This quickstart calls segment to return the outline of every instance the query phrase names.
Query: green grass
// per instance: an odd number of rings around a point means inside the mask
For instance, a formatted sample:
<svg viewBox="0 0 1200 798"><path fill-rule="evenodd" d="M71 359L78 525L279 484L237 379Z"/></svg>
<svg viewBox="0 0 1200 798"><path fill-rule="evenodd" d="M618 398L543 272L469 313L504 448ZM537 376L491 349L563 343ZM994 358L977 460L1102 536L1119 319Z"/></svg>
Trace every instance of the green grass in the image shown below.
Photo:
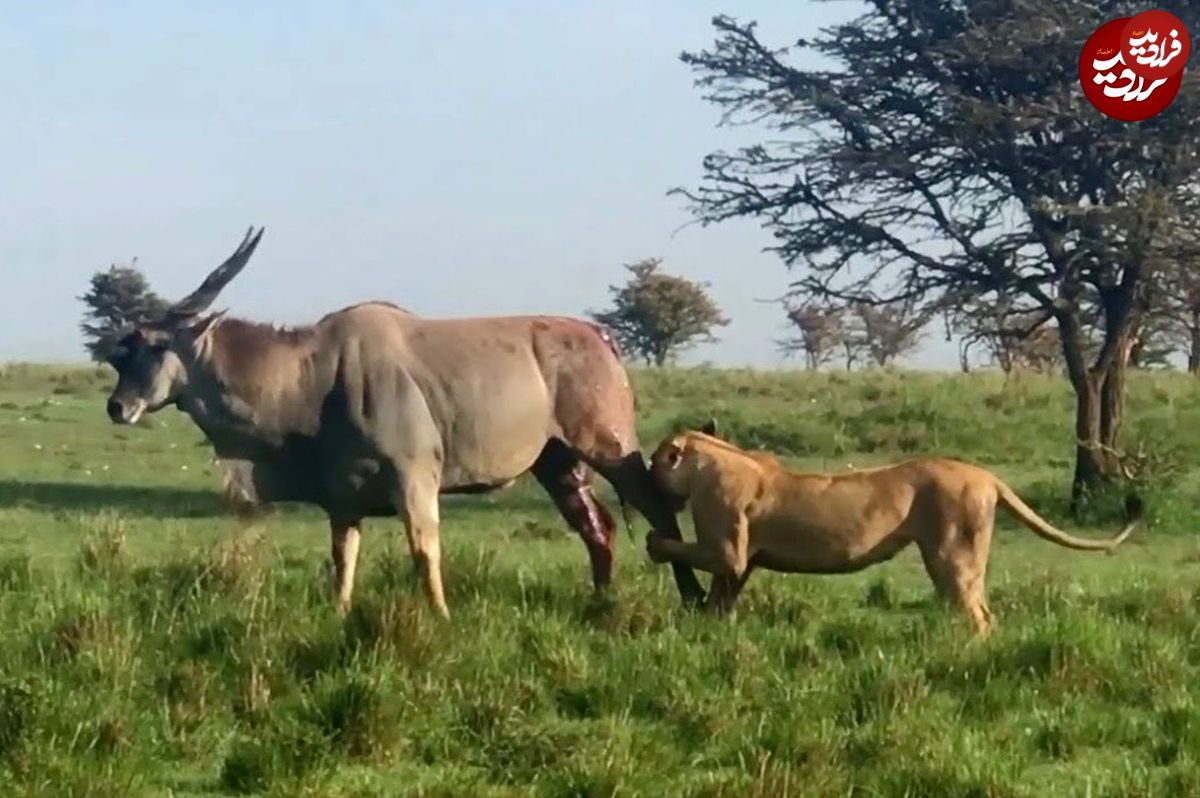
<svg viewBox="0 0 1200 798"><path fill-rule="evenodd" d="M344 621L334 616L325 592L327 529L316 510L289 506L243 527L221 507L210 451L185 416L168 410L136 428L115 428L103 416L106 372L16 365L0 368L0 796L212 796L238 794L349 796L986 796L1180 796L1200 794L1200 515L1200 389L1185 375L1139 374L1131 380L1126 439L1162 458L1148 485L1149 523L1112 556L1065 552L1001 520L988 576L997 629L987 641L974 641L968 622L934 602L915 550L858 575L819 577L755 574L731 624L681 614L668 570L649 564L638 540L621 533L613 595L592 598L585 553L529 479L494 496L449 498L443 510L444 569L453 620L443 624L425 610L396 522L377 521L366 528L355 608ZM745 444L774 449L798 465L835 469L932 452L966 457L994 468L1049 518L1084 534L1112 534L1117 520L1100 511L1080 530L1064 513L1071 452L1071 397L1062 381L1048 378L885 373L850 375L697 370L634 373L646 447L675 425L716 414L726 434Z"/></svg>

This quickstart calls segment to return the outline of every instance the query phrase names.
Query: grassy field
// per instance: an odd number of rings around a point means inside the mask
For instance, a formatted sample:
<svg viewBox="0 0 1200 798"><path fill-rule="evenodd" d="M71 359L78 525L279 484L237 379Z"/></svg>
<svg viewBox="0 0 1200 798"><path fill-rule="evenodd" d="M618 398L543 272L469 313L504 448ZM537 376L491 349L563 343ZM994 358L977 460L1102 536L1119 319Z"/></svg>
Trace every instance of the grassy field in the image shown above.
<svg viewBox="0 0 1200 798"><path fill-rule="evenodd" d="M990 639L976 642L966 621L935 603L915 550L860 575L819 577L755 574L731 624L682 614L669 572L646 561L643 522L619 540L615 590L605 600L591 597L585 551L529 480L498 496L450 498L443 508L444 564L452 621L439 623L424 607L396 522L377 521L366 529L355 610L342 622L325 597L326 529L317 511L288 507L241 527L220 506L210 451L185 416L168 410L135 428L115 428L102 413L108 373L14 365L0 369L0 796L209 796L239 794L350 796L1002 796L1186 796L1200 794L1200 513L1200 384L1183 375L1136 374L1130 387L1126 443L1154 454L1146 525L1114 555L1065 552L1001 520L990 566L990 596L998 627ZM1065 515L1072 401L1063 381L1050 378L914 374L814 375L697 369L635 374L644 443L650 447L674 424L717 414L725 433L744 444L770 448L805 466L838 469L931 452L969 458L995 469L1047 517L1081 534L1110 535L1119 520L1102 507L1078 526Z"/></svg>

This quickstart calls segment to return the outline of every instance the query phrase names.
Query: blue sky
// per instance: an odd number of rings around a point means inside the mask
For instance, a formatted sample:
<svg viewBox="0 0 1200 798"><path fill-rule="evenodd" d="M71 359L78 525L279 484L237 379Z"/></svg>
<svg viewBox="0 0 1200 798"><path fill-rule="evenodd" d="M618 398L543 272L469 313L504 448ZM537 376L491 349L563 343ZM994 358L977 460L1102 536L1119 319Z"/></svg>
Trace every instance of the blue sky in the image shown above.
<svg viewBox="0 0 1200 798"><path fill-rule="evenodd" d="M789 279L780 261L761 251L768 237L751 223L674 231L690 219L668 188L697 183L705 153L747 140L748 131L718 129L715 109L703 102L678 54L712 42L711 16L724 11L759 21L762 37L778 47L854 14L859 4L780 1L459 2L290 3L285 2L177 4L137 2L19 4L8 8L0 36L0 155L5 186L0 195L0 359L81 360L78 297L93 271L136 256L155 289L171 298L186 293L235 246L249 224L265 224L267 232L252 262L217 303L237 315L286 323L305 322L347 303L386 298L427 316L536 312L578 314L607 303L607 286L624 278L621 263L660 255L667 270L709 282L733 324L721 331L721 343L697 348L687 360L767 366L782 362L770 340L784 333L780 311L754 300L780 294ZM945 365L953 354L935 336L919 363Z"/></svg>

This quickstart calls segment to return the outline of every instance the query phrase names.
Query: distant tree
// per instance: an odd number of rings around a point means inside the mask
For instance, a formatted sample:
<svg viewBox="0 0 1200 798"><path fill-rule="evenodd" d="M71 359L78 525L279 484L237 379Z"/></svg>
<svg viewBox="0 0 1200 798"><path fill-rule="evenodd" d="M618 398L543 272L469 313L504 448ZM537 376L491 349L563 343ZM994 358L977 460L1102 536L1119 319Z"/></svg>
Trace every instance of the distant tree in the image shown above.
<svg viewBox="0 0 1200 798"><path fill-rule="evenodd" d="M1151 303L1157 313L1165 322L1165 334L1174 345L1186 355L1188 372L1194 374L1200 373L1200 269L1193 264L1175 261L1163 269L1163 280L1157 284Z"/></svg>
<svg viewBox="0 0 1200 798"><path fill-rule="evenodd" d="M138 270L135 258L130 266L112 266L93 275L88 292L78 298L88 307L80 327L85 339L85 346L94 361L101 362L108 358L121 334L130 326L150 320L165 311L169 303L150 290L144 275Z"/></svg>
<svg viewBox="0 0 1200 798"><path fill-rule="evenodd" d="M909 353L918 346L923 336L923 331L934 315L932 309L909 302L882 305L854 302L849 305L851 316L849 335L852 340L856 340L860 350L873 364L881 367L889 365L897 358Z"/></svg>
<svg viewBox="0 0 1200 798"><path fill-rule="evenodd" d="M1180 350L1180 342L1173 334L1173 323L1159 308L1152 308L1139 318L1132 331L1128 352L1128 365L1136 369L1165 368L1171 365L1171 356Z"/></svg>
<svg viewBox="0 0 1200 798"><path fill-rule="evenodd" d="M845 336L844 325L845 313L843 309L816 303L809 303L798 306L785 305L786 316L796 330L796 335L779 342L780 347L787 355L800 350L804 353L807 369L816 369L830 361L838 347L843 344Z"/></svg>
<svg viewBox="0 0 1200 798"><path fill-rule="evenodd" d="M948 340L956 333L959 337L959 353L963 371L968 371L972 351L981 349L987 360L1007 374L1019 369L1047 372L1065 365L1056 328L1045 314L1020 309L1005 295L992 300L975 296L947 295L945 310ZM1094 350L1090 326L1084 324L1085 351Z"/></svg>
<svg viewBox="0 0 1200 798"><path fill-rule="evenodd" d="M1006 374L1011 373L1016 364L1019 341L1048 320L1043 314L1031 319L1022 319L1006 296L1002 295L991 301L965 292L948 292L943 303L943 310L947 342L958 336L960 366L963 372L969 372L973 352L983 350L985 361L997 366Z"/></svg>
<svg viewBox="0 0 1200 798"><path fill-rule="evenodd" d="M1057 328L1052 324L1046 324L1038 327L1024 337L1016 340L1013 351L1015 367L1031 370L1040 373L1048 373L1064 369L1066 364L1062 354L1062 345Z"/></svg>
<svg viewBox="0 0 1200 798"><path fill-rule="evenodd" d="M661 258L651 258L624 266L632 277L622 286L610 286L614 306L609 310L588 312L593 319L610 329L623 349L640 357L648 364L661 366L672 360L682 351L700 342L716 342L712 329L729 323L710 296L707 284L660 272Z"/></svg>
<svg viewBox="0 0 1200 798"><path fill-rule="evenodd" d="M841 349L846 371L851 371L856 363L861 361L863 354L862 341L851 325L847 324L843 327L839 343Z"/></svg>

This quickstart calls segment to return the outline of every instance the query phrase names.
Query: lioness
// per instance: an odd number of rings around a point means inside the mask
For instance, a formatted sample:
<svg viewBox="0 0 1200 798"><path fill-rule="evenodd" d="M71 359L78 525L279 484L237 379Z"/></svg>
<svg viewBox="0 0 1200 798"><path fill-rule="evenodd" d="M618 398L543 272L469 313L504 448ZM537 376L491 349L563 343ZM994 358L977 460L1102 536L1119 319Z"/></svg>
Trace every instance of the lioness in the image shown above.
<svg viewBox="0 0 1200 798"><path fill-rule="evenodd" d="M676 562L714 574L706 609L720 615L730 610L753 568L796 573L850 573L889 559L915 541L937 593L959 602L969 614L979 634L987 634L993 619L985 598L984 580L997 502L1041 538L1075 550L1110 550L1128 538L1141 515L1140 502L1132 495L1126 505L1131 520L1117 536L1104 541L1072 537L1044 521L996 476L979 466L944 458L915 459L888 466L835 473L801 473L788 470L766 452L748 452L713 436L715 423L711 422L701 431L686 431L666 438L651 456L651 472L678 512L690 503L698 542L690 543L649 535L647 553L656 562Z"/></svg>

